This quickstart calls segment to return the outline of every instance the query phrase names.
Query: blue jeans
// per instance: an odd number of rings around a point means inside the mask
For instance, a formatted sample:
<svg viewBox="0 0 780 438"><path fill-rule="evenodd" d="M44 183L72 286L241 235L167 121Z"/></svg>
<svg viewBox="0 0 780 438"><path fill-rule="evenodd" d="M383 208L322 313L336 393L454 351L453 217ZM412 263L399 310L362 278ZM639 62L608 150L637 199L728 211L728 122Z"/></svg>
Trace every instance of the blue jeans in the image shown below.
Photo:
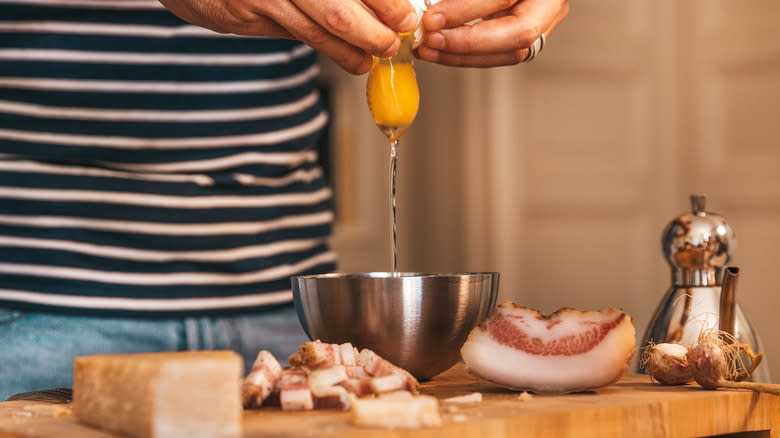
<svg viewBox="0 0 780 438"><path fill-rule="evenodd" d="M72 382L73 358L78 355L106 353L122 353L183 350L225 349L236 351L244 357L246 371L250 368L259 350L268 349L284 364L301 343L308 340L299 323L294 308L292 304L262 312L235 315L158 319L141 319L30 313L0 308L0 402L14 393L60 387L70 387Z"/></svg>

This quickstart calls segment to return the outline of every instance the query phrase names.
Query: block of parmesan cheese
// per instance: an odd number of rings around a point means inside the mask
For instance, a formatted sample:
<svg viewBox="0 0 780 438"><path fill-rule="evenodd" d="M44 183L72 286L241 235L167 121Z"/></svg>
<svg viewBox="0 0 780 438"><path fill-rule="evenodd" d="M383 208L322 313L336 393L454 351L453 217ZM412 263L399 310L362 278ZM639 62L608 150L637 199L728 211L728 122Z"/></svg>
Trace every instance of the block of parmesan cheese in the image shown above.
<svg viewBox="0 0 780 438"><path fill-rule="evenodd" d="M74 362L72 411L80 422L110 431L141 438L184 437L190 438L211 437L240 437L242 411L240 391L243 363L239 355L229 351L200 351L79 356Z"/></svg>

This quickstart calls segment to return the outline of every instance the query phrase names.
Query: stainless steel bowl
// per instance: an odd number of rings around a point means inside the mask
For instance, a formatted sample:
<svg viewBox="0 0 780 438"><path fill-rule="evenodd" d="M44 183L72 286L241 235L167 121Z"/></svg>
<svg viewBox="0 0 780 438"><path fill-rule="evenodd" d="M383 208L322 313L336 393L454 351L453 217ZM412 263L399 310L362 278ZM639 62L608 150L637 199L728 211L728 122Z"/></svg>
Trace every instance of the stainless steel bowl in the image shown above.
<svg viewBox="0 0 780 438"><path fill-rule="evenodd" d="M310 338L332 343L349 342L359 348L369 348L399 366L404 368L420 379L428 379L454 365L460 358L459 351L471 329L492 311L496 303L499 279L499 273L390 273L379 272L362 274L330 274L292 277L292 286L295 304L301 324Z"/></svg>

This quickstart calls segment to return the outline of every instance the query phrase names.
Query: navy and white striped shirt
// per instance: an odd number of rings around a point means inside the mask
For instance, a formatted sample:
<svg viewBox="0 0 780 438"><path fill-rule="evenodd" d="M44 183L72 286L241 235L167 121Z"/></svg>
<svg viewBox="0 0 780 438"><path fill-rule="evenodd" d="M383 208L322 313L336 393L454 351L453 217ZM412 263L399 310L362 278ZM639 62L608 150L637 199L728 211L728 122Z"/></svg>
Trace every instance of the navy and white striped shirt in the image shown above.
<svg viewBox="0 0 780 438"><path fill-rule="evenodd" d="M0 307L120 314L158 315L179 313L235 311L291 302L290 275L334 270L335 258L327 243L333 220L329 191L317 162L316 143L327 121L316 87L316 52L297 41L220 35L181 21L154 0L0 0Z"/></svg>

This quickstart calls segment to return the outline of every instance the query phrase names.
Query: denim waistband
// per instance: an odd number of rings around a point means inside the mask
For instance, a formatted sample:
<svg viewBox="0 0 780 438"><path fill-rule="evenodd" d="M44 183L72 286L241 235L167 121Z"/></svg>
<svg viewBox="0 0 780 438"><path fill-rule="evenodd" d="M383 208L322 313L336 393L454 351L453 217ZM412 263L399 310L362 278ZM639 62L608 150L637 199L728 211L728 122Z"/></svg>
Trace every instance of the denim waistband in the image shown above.
<svg viewBox="0 0 780 438"><path fill-rule="evenodd" d="M17 392L70 386L72 379L72 364L74 356L90 354L193 350L234 350L244 357L245 369L249 369L260 349L270 350L282 363L303 342L308 340L299 323L293 306L282 306L268 311L227 316L211 316L159 319L144 319L29 313L0 308L0 401Z"/></svg>

